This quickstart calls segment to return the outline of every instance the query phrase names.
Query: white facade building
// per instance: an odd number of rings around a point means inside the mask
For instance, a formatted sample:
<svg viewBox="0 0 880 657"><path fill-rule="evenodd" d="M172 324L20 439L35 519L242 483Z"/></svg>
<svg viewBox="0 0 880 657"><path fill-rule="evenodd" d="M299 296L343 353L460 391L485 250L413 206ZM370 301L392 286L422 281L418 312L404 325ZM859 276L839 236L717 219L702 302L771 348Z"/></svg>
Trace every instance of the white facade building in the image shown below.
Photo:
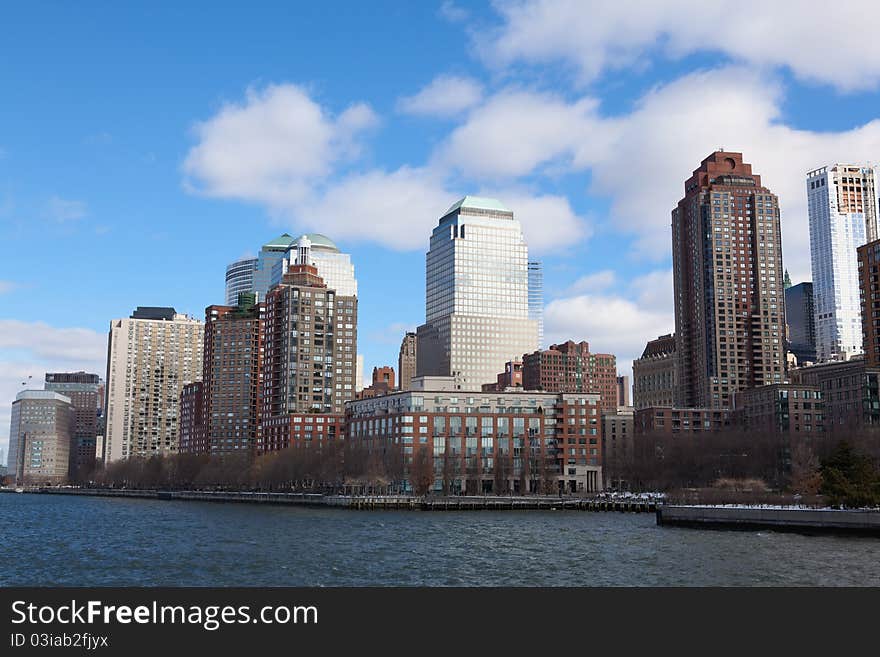
<svg viewBox="0 0 880 657"><path fill-rule="evenodd" d="M103 454L98 454L106 463L135 456L149 456L178 451L180 395L184 385L202 380L204 323L177 312L172 308L139 308L130 318L111 320L109 337L106 400L106 428Z"/></svg>
<svg viewBox="0 0 880 657"><path fill-rule="evenodd" d="M815 317L817 361L844 360L863 352L857 256L857 247L878 238L878 202L876 186L878 177L878 166L835 164L809 171L806 177Z"/></svg>
<svg viewBox="0 0 880 657"><path fill-rule="evenodd" d="M530 318L528 251L519 222L514 219L513 212L496 200L467 196L448 209L432 233L426 260L426 323L417 330L417 376L453 376L459 389L479 391L484 383L493 382L506 363L538 349L538 322Z"/></svg>
<svg viewBox="0 0 880 657"><path fill-rule="evenodd" d="M335 290L338 296L357 297L357 282L350 254L342 253L333 241L323 235L310 232L293 241L290 248L282 259L274 265L270 281L270 288L278 284L290 265L292 260L296 259L295 247L299 240L305 237L310 241L310 256L311 264L315 266L328 288Z"/></svg>

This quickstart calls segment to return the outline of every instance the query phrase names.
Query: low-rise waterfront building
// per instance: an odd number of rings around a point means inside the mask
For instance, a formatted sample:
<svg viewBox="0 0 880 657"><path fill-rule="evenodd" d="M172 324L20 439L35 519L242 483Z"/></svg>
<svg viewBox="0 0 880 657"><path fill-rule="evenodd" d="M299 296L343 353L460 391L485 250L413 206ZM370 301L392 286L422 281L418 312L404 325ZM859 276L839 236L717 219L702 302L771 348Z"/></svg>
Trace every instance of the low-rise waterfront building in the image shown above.
<svg viewBox="0 0 880 657"><path fill-rule="evenodd" d="M821 391L818 387L800 384L784 383L768 385L736 392L734 398L737 424L751 433L783 434L824 433L824 405Z"/></svg>
<svg viewBox="0 0 880 657"><path fill-rule="evenodd" d="M373 457L386 460L400 458L402 486L405 490L414 490L414 477L425 477L420 468L432 468L430 489L452 493L594 492L602 489L602 430L599 395L591 393L555 393L528 391L478 392L455 390L454 385L402 392L353 402L346 405L346 438L353 447L364 447ZM417 378L412 383L425 383Z"/></svg>
<svg viewBox="0 0 880 657"><path fill-rule="evenodd" d="M666 434L689 433L720 431L726 430L732 426L732 411L725 409L661 407L650 407L634 410L634 434L638 435L655 433Z"/></svg>

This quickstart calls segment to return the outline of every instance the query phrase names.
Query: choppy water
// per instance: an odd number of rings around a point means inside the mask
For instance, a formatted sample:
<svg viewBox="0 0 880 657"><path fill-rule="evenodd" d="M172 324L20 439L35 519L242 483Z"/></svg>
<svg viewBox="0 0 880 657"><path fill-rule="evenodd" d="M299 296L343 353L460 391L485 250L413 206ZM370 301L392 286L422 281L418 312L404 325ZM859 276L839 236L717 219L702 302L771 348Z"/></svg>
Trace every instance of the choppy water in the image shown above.
<svg viewBox="0 0 880 657"><path fill-rule="evenodd" d="M0 586L332 586L401 585L453 586L820 585L880 585L880 539L759 532L717 531L656 527L654 515L581 512L372 512L249 505L34 495L0 494Z"/></svg>

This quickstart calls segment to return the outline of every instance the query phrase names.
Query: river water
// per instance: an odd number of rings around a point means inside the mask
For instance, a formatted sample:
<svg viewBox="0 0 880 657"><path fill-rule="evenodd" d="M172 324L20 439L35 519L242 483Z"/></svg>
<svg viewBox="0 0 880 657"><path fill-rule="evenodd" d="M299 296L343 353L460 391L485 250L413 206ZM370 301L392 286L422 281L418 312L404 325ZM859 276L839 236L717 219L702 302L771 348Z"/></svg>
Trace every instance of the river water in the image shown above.
<svg viewBox="0 0 880 657"><path fill-rule="evenodd" d="M607 586L880 585L880 539L832 536L806 536L768 531L726 531L657 527L654 515L573 511L449 512L368 511L22 494L0 494L0 586Z"/></svg>

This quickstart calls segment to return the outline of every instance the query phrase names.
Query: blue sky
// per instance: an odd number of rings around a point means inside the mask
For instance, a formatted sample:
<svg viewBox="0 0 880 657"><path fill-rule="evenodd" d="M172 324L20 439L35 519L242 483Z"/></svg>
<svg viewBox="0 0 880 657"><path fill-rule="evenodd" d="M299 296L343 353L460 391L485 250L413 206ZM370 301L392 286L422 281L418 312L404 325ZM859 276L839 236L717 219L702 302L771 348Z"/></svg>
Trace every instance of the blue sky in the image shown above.
<svg viewBox="0 0 880 657"><path fill-rule="evenodd" d="M651 4L623 2L411 3L22 3L4 8L0 34L0 448L8 431L8 404L29 374L39 381L48 368L103 370L108 322L140 305L168 305L200 317L208 304L223 302L224 265L282 232L323 231L353 256L360 288L360 349L368 366L396 363L400 336L424 319L424 254L431 228L446 207L466 193L497 196L521 218L532 254L544 260L548 339L587 339L596 349L616 353L624 372L649 338L672 330L669 215L690 172L717 146L741 151L782 202L783 258L795 282L811 277L803 179L806 170L833 161L880 160L880 53L878 14L868 2L839 3L834 23L815 19L823 3L745 2L736 17L689 0Z"/></svg>

